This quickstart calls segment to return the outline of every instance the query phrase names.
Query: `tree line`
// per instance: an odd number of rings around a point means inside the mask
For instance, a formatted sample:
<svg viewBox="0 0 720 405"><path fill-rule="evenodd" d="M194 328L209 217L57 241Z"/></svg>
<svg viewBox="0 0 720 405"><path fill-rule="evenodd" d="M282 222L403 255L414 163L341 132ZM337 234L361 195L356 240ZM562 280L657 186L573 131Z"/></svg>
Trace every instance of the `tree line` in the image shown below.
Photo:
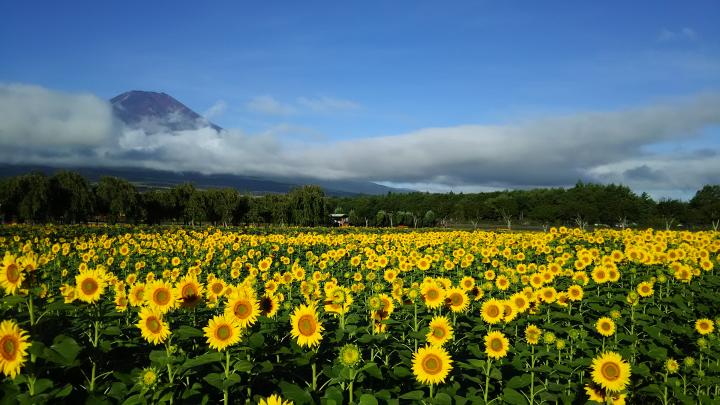
<svg viewBox="0 0 720 405"><path fill-rule="evenodd" d="M329 197L319 186L309 185L296 188L286 194L252 195L229 188L201 190L188 183L165 189L140 189L126 180L115 177L104 177L92 184L77 172L61 171L49 176L37 172L0 179L0 214L5 222L58 223L83 223L91 221L158 224L171 222L192 225L209 224L221 225L270 224L306 226L332 225L330 213L347 214L351 225L362 226L425 227L462 225L476 227L486 224L499 224L510 229L514 227L564 225L585 228L591 226L623 227L648 226L668 229L706 227L717 229L720 224L720 185L707 185L697 191L690 201L663 199L656 202L645 193L638 195L626 186L611 184L607 185L579 182L572 188L552 188L474 193L392 193L376 196Z"/></svg>

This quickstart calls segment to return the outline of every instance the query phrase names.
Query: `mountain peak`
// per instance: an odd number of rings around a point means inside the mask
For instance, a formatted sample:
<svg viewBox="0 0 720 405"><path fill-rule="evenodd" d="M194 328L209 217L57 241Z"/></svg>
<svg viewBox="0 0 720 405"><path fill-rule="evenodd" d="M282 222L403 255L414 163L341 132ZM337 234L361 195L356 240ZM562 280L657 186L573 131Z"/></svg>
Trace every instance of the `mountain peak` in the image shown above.
<svg viewBox="0 0 720 405"><path fill-rule="evenodd" d="M113 97L110 101L115 115L128 126L144 130L148 133L156 133L166 131L175 131L192 130L210 126L218 132L222 128L212 123L171 96L163 92L157 92L138 90L132 90Z"/></svg>

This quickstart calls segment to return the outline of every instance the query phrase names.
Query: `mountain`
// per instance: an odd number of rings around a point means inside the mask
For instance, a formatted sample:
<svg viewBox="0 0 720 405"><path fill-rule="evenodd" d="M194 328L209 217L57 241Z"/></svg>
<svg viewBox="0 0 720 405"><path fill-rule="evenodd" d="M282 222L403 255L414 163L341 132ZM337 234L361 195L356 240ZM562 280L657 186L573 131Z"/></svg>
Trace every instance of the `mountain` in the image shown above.
<svg viewBox="0 0 720 405"><path fill-rule="evenodd" d="M79 172L93 182L106 175L126 178L141 189L170 187L186 182L194 183L198 188L210 188L227 187L256 194L285 193L293 188L306 184L318 184L330 195L338 196L366 194L371 195L411 192L415 190L393 188L366 181L346 181L299 178L256 177L227 174L217 174L207 175L195 172L178 172L154 170L134 167L116 168L75 166L63 168ZM189 130L210 127L218 131L222 129L166 93L136 90L132 90L113 97L110 101L115 117L131 128L140 129L150 136L156 133ZM50 175L61 168L56 167L19 165L13 166L0 164L0 177L26 173L31 170L38 170Z"/></svg>
<svg viewBox="0 0 720 405"><path fill-rule="evenodd" d="M222 128L212 123L177 100L165 93L134 90L120 94L110 100L115 116L132 128L144 129L149 134L165 131L172 131L193 130L209 126L219 132Z"/></svg>
<svg viewBox="0 0 720 405"><path fill-rule="evenodd" d="M321 186L329 196L378 195L385 194L389 192L398 193L412 192L414 190L398 189L384 186L369 182L354 181L346 183L339 181L321 181L309 179L273 179L227 174L205 174L194 172L174 172L140 168L71 167L60 167L36 165L15 165L0 163L0 178L21 175L33 172L40 172L50 176L61 170L68 170L77 172L92 183L96 183L102 176L110 176L119 177L131 182L140 190L168 188L184 183L192 183L199 189L222 188L232 188L244 193L249 193L257 195L286 193L294 188L307 184L315 184Z"/></svg>

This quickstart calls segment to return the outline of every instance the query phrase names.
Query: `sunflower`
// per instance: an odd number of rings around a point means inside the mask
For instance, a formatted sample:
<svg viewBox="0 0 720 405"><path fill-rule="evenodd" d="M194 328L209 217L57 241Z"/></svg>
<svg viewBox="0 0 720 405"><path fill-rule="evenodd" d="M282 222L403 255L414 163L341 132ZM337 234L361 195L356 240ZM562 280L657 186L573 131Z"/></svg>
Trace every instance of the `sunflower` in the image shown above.
<svg viewBox="0 0 720 405"><path fill-rule="evenodd" d="M319 345L322 338L322 333L323 329L322 325L319 321L315 306L309 306L303 304L296 308L291 316L290 324L292 328L291 335L296 338L299 346L312 346Z"/></svg>
<svg viewBox="0 0 720 405"><path fill-rule="evenodd" d="M341 364L348 367L353 367L358 364L361 359L361 355L358 346L353 344L345 344L340 350L339 359Z"/></svg>
<svg viewBox="0 0 720 405"><path fill-rule="evenodd" d="M16 256L6 252L5 256L0 264L0 284L5 290L7 294L16 294L25 277L22 267L18 264Z"/></svg>
<svg viewBox="0 0 720 405"><path fill-rule="evenodd" d="M245 328L253 325L256 321L259 314L259 306L257 301L255 298L244 296L235 296L229 300L225 308L225 314L228 316L234 317L236 321L241 328Z"/></svg>
<svg viewBox="0 0 720 405"><path fill-rule="evenodd" d="M586 393L588 396L588 400L604 404L605 402L605 391L600 387L594 384L587 384L584 388Z"/></svg>
<svg viewBox="0 0 720 405"><path fill-rule="evenodd" d="M97 302L105 289L106 285L104 274L99 270L86 270L81 271L76 277L76 287L75 287L77 299L89 303Z"/></svg>
<svg viewBox="0 0 720 405"><path fill-rule="evenodd" d="M503 319L504 313L504 306L502 305L502 301L493 298L486 301L482 304L481 311L481 315L484 322L491 324L495 324L499 322Z"/></svg>
<svg viewBox="0 0 720 405"><path fill-rule="evenodd" d="M582 287L578 285L573 285L568 288L567 293L568 297L570 301L581 301L584 295L584 292Z"/></svg>
<svg viewBox="0 0 720 405"><path fill-rule="evenodd" d="M147 307L143 307L139 314L140 320L136 325L141 331L142 337L149 342L157 345L164 342L171 333L167 323L162 318L162 313L155 309Z"/></svg>
<svg viewBox="0 0 720 405"><path fill-rule="evenodd" d="M702 335L706 335L712 333L714 329L714 324L712 320L705 318L701 319L698 319L695 323L695 327L696 331Z"/></svg>
<svg viewBox="0 0 720 405"><path fill-rule="evenodd" d="M176 286L175 294L178 298L182 307L193 307L201 302L204 287L200 284L195 276L190 275L186 275Z"/></svg>
<svg viewBox="0 0 720 405"><path fill-rule="evenodd" d="M259 308L261 315L271 318L274 317L278 310L279 306L278 299L274 295L266 293L263 297L260 298L259 303Z"/></svg>
<svg viewBox="0 0 720 405"><path fill-rule="evenodd" d="M147 367L142 370L138 378L138 381L141 386L146 389L150 389L154 387L158 380L158 372L155 368L151 367Z"/></svg>
<svg viewBox="0 0 720 405"><path fill-rule="evenodd" d="M597 320L595 325L597 332L606 337L612 336L616 330L616 326L614 322L611 318L607 317L602 317Z"/></svg>
<svg viewBox="0 0 720 405"><path fill-rule="evenodd" d="M427 346L418 350L413 356L413 372L416 378L420 383L427 384L436 384L444 382L447 376L452 369L452 361L447 351L441 347Z"/></svg>
<svg viewBox="0 0 720 405"><path fill-rule="evenodd" d="M672 358L668 358L665 363L665 367L666 371L670 374L672 374L676 373L679 369L679 365L678 361Z"/></svg>
<svg viewBox="0 0 720 405"><path fill-rule="evenodd" d="M203 330L210 348L220 351L239 342L240 338L240 328L234 317L225 314L214 316L209 322L208 326L204 327Z"/></svg>
<svg viewBox="0 0 720 405"><path fill-rule="evenodd" d="M522 313L526 311L529 307L530 303L525 294L519 292L512 295L509 300L515 307L518 313Z"/></svg>
<svg viewBox="0 0 720 405"><path fill-rule="evenodd" d="M475 286L475 280L473 277L469 276L464 276L460 282L460 285L463 290L468 291L472 290Z"/></svg>
<svg viewBox="0 0 720 405"><path fill-rule="evenodd" d="M525 329L525 336L527 343L531 345L535 345L539 343L539 340L541 336L542 332L536 325L530 323Z"/></svg>
<svg viewBox="0 0 720 405"><path fill-rule="evenodd" d="M507 354L509 347L509 342L505 335L501 332L497 331L492 331L487 334L484 339L486 348L486 353L489 357L497 360L507 356Z"/></svg>
<svg viewBox="0 0 720 405"><path fill-rule="evenodd" d="M503 322L507 323L510 322L516 318L518 314L518 311L514 304L513 300L505 300L501 301L503 309Z"/></svg>
<svg viewBox="0 0 720 405"><path fill-rule="evenodd" d="M595 383L600 385L607 391L618 392L624 389L629 383L631 373L629 364L623 360L619 354L614 352L606 352L595 358L592 363L592 378Z"/></svg>
<svg viewBox="0 0 720 405"><path fill-rule="evenodd" d="M652 283L644 281L646 282L640 282L636 289L638 294L642 297L649 297L653 295L654 294L653 285Z"/></svg>
<svg viewBox="0 0 720 405"><path fill-rule="evenodd" d="M293 405L293 402L284 400L283 398L276 394L274 394L264 399L260 399L258 405Z"/></svg>
<svg viewBox="0 0 720 405"><path fill-rule="evenodd" d="M447 290L446 299L446 303L449 307L451 311L456 312L463 312L468 308L469 302L467 295L463 289L459 288L451 288Z"/></svg>
<svg viewBox="0 0 720 405"><path fill-rule="evenodd" d="M139 306L143 305L144 301L143 296L144 296L145 284L143 283L137 283L132 285L128 294L128 301L131 306Z"/></svg>
<svg viewBox="0 0 720 405"><path fill-rule="evenodd" d="M430 330L426 336L428 343L434 346L441 346L453 338L453 329L448 319L443 316L436 316L431 321L429 326Z"/></svg>
<svg viewBox="0 0 720 405"><path fill-rule="evenodd" d="M227 286L226 282L222 279L217 279L217 278L210 281L209 279L207 284L208 288L206 292L207 299L214 301L223 296L226 290Z"/></svg>
<svg viewBox="0 0 720 405"><path fill-rule="evenodd" d="M174 308L177 303L175 291L169 283L161 280L156 280L146 285L144 295L144 299L146 304L151 307L157 309L162 313L165 313Z"/></svg>
<svg viewBox="0 0 720 405"><path fill-rule="evenodd" d="M16 377L26 360L27 354L27 350L30 345L27 341L27 332L19 328L17 324L11 320L7 320L0 323L0 368L5 376L8 376L13 379Z"/></svg>
<svg viewBox="0 0 720 405"><path fill-rule="evenodd" d="M435 309L439 307L444 301L445 291L434 282L431 282L424 285L421 290L426 306L430 309Z"/></svg>

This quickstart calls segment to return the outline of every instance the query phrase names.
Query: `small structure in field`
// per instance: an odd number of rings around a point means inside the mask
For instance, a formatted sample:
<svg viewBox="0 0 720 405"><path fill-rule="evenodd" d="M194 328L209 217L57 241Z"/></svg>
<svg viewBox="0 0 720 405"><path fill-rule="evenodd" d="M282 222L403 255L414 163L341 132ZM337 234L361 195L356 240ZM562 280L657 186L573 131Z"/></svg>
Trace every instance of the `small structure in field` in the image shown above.
<svg viewBox="0 0 720 405"><path fill-rule="evenodd" d="M349 218L347 214L337 213L332 213L334 214L330 214L330 216L333 226L343 227L349 225Z"/></svg>

